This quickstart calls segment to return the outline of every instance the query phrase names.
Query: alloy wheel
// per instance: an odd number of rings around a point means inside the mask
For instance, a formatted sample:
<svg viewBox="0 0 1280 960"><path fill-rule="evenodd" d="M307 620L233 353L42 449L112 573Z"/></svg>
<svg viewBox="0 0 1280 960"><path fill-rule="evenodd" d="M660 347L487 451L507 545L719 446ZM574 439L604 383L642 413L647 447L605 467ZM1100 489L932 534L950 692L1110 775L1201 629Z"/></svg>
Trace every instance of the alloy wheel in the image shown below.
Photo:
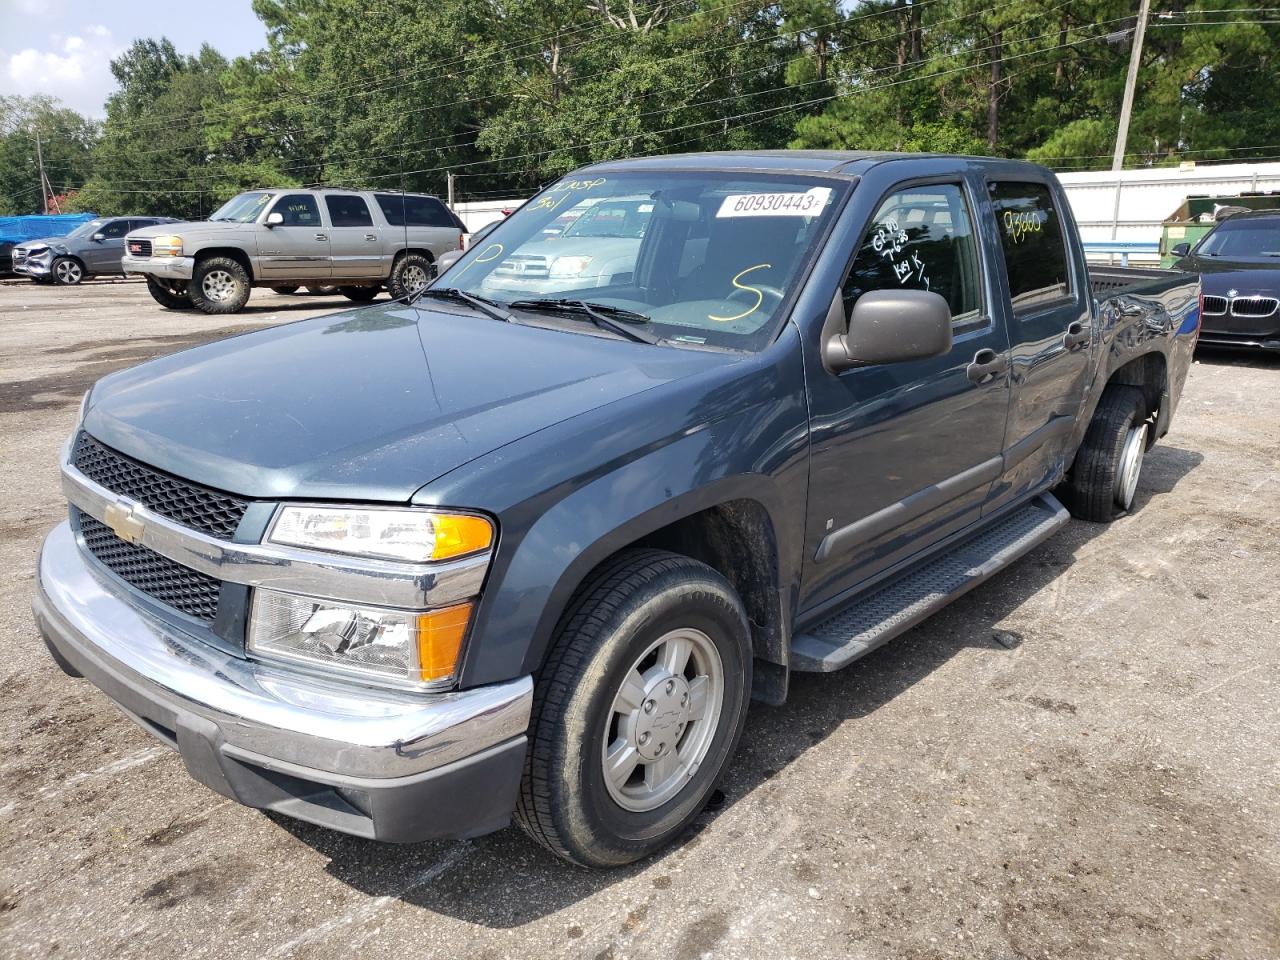
<svg viewBox="0 0 1280 960"><path fill-rule="evenodd" d="M637 813L655 809L675 797L699 768L714 739L725 694L724 670L717 647L704 632L691 628L679 628L662 636L630 667L616 693L606 722L602 757L605 783L611 798L623 808Z"/></svg>

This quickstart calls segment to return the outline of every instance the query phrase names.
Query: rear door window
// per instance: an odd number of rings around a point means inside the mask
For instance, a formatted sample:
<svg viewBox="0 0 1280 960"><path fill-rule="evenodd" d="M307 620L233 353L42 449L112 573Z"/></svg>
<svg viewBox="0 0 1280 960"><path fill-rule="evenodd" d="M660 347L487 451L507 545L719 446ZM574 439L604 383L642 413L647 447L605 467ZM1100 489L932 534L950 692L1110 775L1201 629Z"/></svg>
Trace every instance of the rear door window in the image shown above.
<svg viewBox="0 0 1280 960"><path fill-rule="evenodd" d="M277 201L271 212L283 214L283 226L291 226L317 227L322 225L319 207L314 196L306 194L284 195Z"/></svg>
<svg viewBox="0 0 1280 960"><path fill-rule="evenodd" d="M912 289L939 293L948 303L956 329L971 328L981 323L982 305L980 262L970 209L961 185L948 183L915 186L896 191L881 202L843 287L846 309L851 309L862 294L879 289Z"/></svg>
<svg viewBox="0 0 1280 960"><path fill-rule="evenodd" d="M326 195L325 199L332 227L356 227L373 226L373 221L367 205L362 197L354 195Z"/></svg>
<svg viewBox="0 0 1280 960"><path fill-rule="evenodd" d="M989 188L1001 243L1015 316L1032 312L1043 306L1071 297L1070 275L1061 216L1046 185L1032 182L992 182Z"/></svg>

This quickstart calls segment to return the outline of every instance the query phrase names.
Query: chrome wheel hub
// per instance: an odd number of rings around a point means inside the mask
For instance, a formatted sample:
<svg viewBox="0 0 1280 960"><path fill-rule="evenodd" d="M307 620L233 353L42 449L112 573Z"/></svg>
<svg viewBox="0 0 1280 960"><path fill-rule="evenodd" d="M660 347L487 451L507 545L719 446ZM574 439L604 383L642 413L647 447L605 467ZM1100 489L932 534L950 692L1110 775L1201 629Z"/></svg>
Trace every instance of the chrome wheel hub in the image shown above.
<svg viewBox="0 0 1280 960"><path fill-rule="evenodd" d="M1127 436L1121 453L1119 478L1115 499L1118 506L1126 510L1132 505L1145 453L1148 425L1144 422L1134 427Z"/></svg>
<svg viewBox="0 0 1280 960"><path fill-rule="evenodd" d="M212 270L203 277L201 284L202 292L207 299L217 302L224 302L234 298L236 291L236 284L232 275L224 270Z"/></svg>
<svg viewBox="0 0 1280 960"><path fill-rule="evenodd" d="M65 283L73 283L78 282L81 276L81 269L76 263L69 261L60 262L56 267L56 271L57 277Z"/></svg>
<svg viewBox="0 0 1280 960"><path fill-rule="evenodd" d="M428 278L425 270L415 264L411 264L402 272L402 281L407 293L416 293L426 286Z"/></svg>
<svg viewBox="0 0 1280 960"><path fill-rule="evenodd" d="M708 635L690 627L668 632L648 648L627 673L615 695L606 724L602 758L605 782L612 799L625 809L640 812L653 809L675 797L697 771L713 741L724 697L724 672L718 651Z"/></svg>

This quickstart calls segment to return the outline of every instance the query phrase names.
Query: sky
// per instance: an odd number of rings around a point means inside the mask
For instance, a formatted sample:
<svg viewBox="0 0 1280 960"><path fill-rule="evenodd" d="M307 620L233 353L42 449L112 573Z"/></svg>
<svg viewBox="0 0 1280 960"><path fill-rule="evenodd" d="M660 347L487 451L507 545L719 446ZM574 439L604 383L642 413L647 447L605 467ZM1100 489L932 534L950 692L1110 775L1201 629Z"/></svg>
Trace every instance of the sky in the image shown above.
<svg viewBox="0 0 1280 960"><path fill-rule="evenodd" d="M103 118L106 97L116 88L108 63L137 38L167 36L181 53L195 53L205 41L230 59L266 46L265 29L252 12L251 0L216 0L208 5L188 4L187 0L166 3L137 0L0 0L0 95L52 94L66 105L93 118Z"/></svg>

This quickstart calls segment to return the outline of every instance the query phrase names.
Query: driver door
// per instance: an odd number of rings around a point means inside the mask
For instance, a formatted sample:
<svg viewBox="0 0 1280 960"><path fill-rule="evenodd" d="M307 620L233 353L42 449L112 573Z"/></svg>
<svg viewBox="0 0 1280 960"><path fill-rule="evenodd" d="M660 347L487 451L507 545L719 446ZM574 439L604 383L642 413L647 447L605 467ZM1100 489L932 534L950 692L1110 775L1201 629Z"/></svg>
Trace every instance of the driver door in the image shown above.
<svg viewBox="0 0 1280 960"><path fill-rule="evenodd" d="M835 374L821 367L807 372L811 425L811 474L801 609L808 611L828 603L979 518L1000 469L1009 398L1006 365L1009 347L1006 329L992 318L980 236L975 219L974 185L966 180L897 185L882 196L841 288L847 314L863 293L884 289L927 289L945 297L952 313L953 345L948 354L928 359L857 367Z"/></svg>
<svg viewBox="0 0 1280 960"><path fill-rule="evenodd" d="M128 219L116 219L109 222L99 231L104 237L100 240L92 240L85 250L84 258L88 272L94 274L120 272L123 253L123 238L128 233L130 225Z"/></svg>
<svg viewBox="0 0 1280 960"><path fill-rule="evenodd" d="M258 235L261 277L265 279L306 280L332 277L332 269L329 230L322 218L317 198L311 194L287 194L279 197L266 216L279 212L283 217L283 223L273 226L261 225Z"/></svg>

